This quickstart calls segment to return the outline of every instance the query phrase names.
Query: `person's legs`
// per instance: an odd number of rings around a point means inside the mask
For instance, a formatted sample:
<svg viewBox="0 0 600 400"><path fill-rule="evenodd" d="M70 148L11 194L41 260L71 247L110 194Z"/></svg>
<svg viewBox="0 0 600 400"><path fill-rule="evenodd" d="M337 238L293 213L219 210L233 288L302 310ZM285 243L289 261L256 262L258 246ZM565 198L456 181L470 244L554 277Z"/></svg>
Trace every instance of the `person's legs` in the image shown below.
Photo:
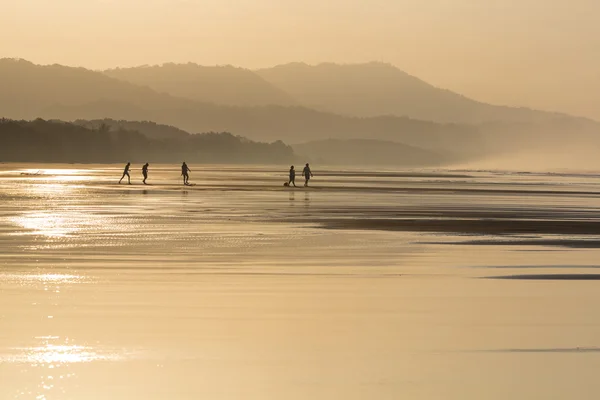
<svg viewBox="0 0 600 400"><path fill-rule="evenodd" d="M124 173L119 181L119 185L121 183L124 178L126 174Z"/></svg>
<svg viewBox="0 0 600 400"><path fill-rule="evenodd" d="M130 174L128 173L126 174L128 178L128 184L131 184L130 178Z"/></svg>
<svg viewBox="0 0 600 400"><path fill-rule="evenodd" d="M147 175L145 172L143 175L144 179L143 180L143 184L146 184Z"/></svg>

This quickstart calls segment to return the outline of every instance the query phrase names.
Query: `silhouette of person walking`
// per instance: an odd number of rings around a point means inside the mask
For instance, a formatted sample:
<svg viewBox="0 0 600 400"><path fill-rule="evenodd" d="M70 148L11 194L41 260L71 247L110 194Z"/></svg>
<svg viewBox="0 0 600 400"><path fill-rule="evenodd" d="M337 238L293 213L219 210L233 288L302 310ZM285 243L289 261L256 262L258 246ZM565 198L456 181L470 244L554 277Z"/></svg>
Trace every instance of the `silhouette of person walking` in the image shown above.
<svg viewBox="0 0 600 400"><path fill-rule="evenodd" d="M295 182L295 172L296 174L293 164L290 168L289 173L289 179L288 186L291 184L293 184L294 187L296 187Z"/></svg>
<svg viewBox="0 0 600 400"><path fill-rule="evenodd" d="M181 167L183 179L184 186L189 184L189 172L191 172L191 170L184 161Z"/></svg>
<svg viewBox="0 0 600 400"><path fill-rule="evenodd" d="M313 175L311 171L308 163L307 163L303 170L302 175L305 179L305 183L304 186L307 187L310 179Z"/></svg>
<svg viewBox="0 0 600 400"><path fill-rule="evenodd" d="M125 167L124 170L123 175L119 181L119 185L121 182L125 177L126 175L128 178L128 183L131 184L130 180L130 176L129 172L131 163L129 162L128 162Z"/></svg>
<svg viewBox="0 0 600 400"><path fill-rule="evenodd" d="M142 168L142 173L144 178L143 180L143 184L146 184L146 182L148 175L148 171L149 163L146 163Z"/></svg>

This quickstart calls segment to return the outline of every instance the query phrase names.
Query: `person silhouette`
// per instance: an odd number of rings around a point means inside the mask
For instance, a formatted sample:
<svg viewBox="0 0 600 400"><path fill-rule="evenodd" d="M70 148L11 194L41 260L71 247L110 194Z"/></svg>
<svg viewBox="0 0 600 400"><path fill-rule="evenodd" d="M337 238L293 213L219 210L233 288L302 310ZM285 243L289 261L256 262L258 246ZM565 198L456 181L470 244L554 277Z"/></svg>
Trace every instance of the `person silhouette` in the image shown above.
<svg viewBox="0 0 600 400"><path fill-rule="evenodd" d="M296 187L295 182L295 170L293 164L290 168L289 173L289 177L288 186L291 184L293 184L294 187Z"/></svg>
<svg viewBox="0 0 600 400"><path fill-rule="evenodd" d="M183 179L184 186L189 184L189 172L191 172L191 168L190 170L186 163L187 162L183 162L181 168Z"/></svg>
<svg viewBox="0 0 600 400"><path fill-rule="evenodd" d="M130 180L130 176L129 171L131 163L129 161L125 166L123 174L120 180L119 179L119 184L121 184L121 182L124 178L126 175L128 178L128 183L131 184Z"/></svg>
<svg viewBox="0 0 600 400"><path fill-rule="evenodd" d="M306 165L303 170L302 175L305 179L305 183L304 186L307 187L308 185L309 180L313 175L311 171L308 163L306 163Z"/></svg>
<svg viewBox="0 0 600 400"><path fill-rule="evenodd" d="M148 175L148 171L149 163L146 163L142 168L142 173L144 178L143 180L143 184L146 184L147 177Z"/></svg>

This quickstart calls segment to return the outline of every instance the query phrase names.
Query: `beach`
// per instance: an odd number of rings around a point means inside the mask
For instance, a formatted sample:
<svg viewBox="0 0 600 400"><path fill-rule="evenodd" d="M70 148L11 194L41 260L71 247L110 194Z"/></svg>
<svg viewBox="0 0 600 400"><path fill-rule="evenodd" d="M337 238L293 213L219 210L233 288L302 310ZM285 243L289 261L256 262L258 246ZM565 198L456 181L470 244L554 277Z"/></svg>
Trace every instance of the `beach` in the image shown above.
<svg viewBox="0 0 600 400"><path fill-rule="evenodd" d="M148 185L142 185L141 165L132 168L132 185L118 183L123 165L0 164L0 399L350 399L598 399L600 383L595 376L600 367L600 193L600 174L592 172L479 171L463 169L351 169L311 166L315 175L307 189L298 175L295 189L284 187L288 166L191 165L190 186L183 186L178 166L150 165Z"/></svg>

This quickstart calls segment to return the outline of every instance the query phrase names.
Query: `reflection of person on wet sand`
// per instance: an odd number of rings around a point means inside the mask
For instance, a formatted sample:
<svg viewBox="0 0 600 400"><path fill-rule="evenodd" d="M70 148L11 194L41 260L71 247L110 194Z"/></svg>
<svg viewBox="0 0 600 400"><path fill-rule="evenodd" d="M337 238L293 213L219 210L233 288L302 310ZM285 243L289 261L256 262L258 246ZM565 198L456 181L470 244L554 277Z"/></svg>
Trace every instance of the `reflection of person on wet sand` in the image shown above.
<svg viewBox="0 0 600 400"><path fill-rule="evenodd" d="M305 179L305 183L304 186L307 187L308 185L309 180L313 175L311 171L308 162L303 170L302 175Z"/></svg>
<svg viewBox="0 0 600 400"><path fill-rule="evenodd" d="M147 184L146 183L148 172L148 168L149 164L147 162L142 168L142 173L144 178L143 180L143 184Z"/></svg>
<svg viewBox="0 0 600 400"><path fill-rule="evenodd" d="M124 170L123 175L119 181L119 185L124 178L126 175L128 178L128 183L131 184L130 179L129 171L130 167L130 162L128 162L125 167Z"/></svg>
<svg viewBox="0 0 600 400"><path fill-rule="evenodd" d="M184 161L181 168L182 172L184 186L189 184L189 172L191 172L191 170Z"/></svg>
<svg viewBox="0 0 600 400"><path fill-rule="evenodd" d="M296 187L295 182L295 170L293 164L290 168L289 175L289 179L288 186L291 184L293 184L294 187Z"/></svg>

